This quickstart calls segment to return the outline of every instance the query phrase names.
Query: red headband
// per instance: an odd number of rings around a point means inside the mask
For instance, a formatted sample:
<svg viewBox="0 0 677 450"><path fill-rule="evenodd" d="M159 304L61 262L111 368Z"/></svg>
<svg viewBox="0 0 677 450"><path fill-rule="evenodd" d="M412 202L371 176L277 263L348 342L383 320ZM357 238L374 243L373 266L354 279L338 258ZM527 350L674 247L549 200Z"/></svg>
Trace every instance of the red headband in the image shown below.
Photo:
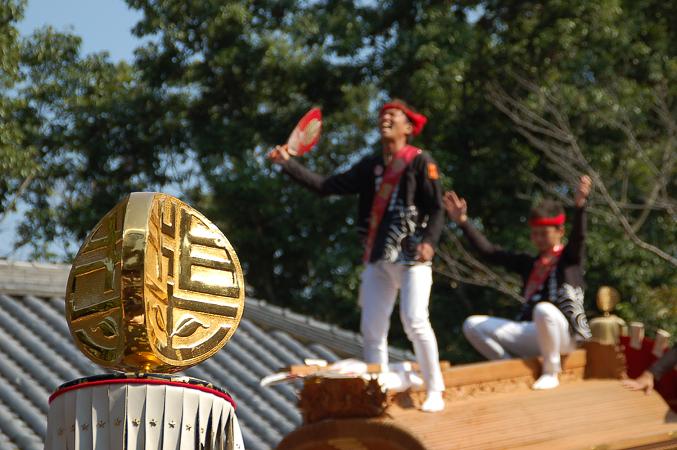
<svg viewBox="0 0 677 450"><path fill-rule="evenodd" d="M388 109L398 109L404 112L404 113L412 123L413 129L412 133L414 137L419 134L422 130L427 122L427 117L421 114L417 113L412 110L408 108L403 104L399 102L390 102L383 105L380 111L379 115L383 115L384 112Z"/></svg>
<svg viewBox="0 0 677 450"><path fill-rule="evenodd" d="M564 213L558 215L553 217L537 217L529 219L529 224L531 227L552 226L559 226L565 224L566 217Z"/></svg>

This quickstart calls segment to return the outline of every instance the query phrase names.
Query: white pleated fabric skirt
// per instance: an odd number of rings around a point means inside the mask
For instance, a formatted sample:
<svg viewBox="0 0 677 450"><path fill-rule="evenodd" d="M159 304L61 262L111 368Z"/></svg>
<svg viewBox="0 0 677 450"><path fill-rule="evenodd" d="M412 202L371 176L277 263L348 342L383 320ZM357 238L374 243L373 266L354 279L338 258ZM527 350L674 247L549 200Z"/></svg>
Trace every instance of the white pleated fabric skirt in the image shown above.
<svg viewBox="0 0 677 450"><path fill-rule="evenodd" d="M62 386L51 396L45 450L244 450L243 440L235 413L235 403L229 395L205 382L185 377L178 378L129 375L113 375L86 378L68 383Z"/></svg>

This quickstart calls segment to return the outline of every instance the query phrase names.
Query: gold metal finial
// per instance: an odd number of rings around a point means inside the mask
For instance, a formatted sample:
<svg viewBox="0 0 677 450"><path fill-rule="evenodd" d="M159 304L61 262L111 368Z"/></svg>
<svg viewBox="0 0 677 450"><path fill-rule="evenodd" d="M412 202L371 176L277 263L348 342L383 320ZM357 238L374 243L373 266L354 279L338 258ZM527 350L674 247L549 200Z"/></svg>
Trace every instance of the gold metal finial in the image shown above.
<svg viewBox="0 0 677 450"><path fill-rule="evenodd" d="M590 320L590 327L592 334L592 340L605 345L617 345L620 341L620 337L626 333L626 323L619 317L611 313L620 300L620 296L618 291L612 287L607 286L603 286L598 289L596 302L599 309L604 315Z"/></svg>
<svg viewBox="0 0 677 450"><path fill-rule="evenodd" d="M605 316L607 316L614 310L615 306L619 303L620 299L620 295L618 291L614 288L609 286L603 286L598 289L596 301L597 306L600 311L604 313Z"/></svg>
<svg viewBox="0 0 677 450"><path fill-rule="evenodd" d="M237 255L225 236L202 214L174 197L159 193L132 193L105 215L86 239L74 260L68 280L66 298L66 317L73 337L80 350L96 363L109 368L125 371L177 372L206 360L226 344L237 328L244 309L244 278Z"/></svg>

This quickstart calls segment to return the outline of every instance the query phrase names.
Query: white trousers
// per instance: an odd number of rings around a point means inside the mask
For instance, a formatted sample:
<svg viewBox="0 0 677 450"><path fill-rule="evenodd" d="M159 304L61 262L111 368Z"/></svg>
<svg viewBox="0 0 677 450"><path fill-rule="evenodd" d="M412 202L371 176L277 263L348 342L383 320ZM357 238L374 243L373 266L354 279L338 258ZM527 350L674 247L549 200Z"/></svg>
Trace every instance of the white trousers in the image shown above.
<svg viewBox="0 0 677 450"><path fill-rule="evenodd" d="M543 356L543 372L552 374L561 372L560 354L565 354L574 350L576 346L575 341L569 331L568 322L560 310L550 302L540 302L533 309L533 321L518 322L495 317L476 315L468 317L463 324L463 333L475 349L488 359L508 359L513 357L526 358L538 356Z"/></svg>
<svg viewBox="0 0 677 450"><path fill-rule="evenodd" d="M364 345L364 358L367 363L388 364L388 351L387 338L391 315L397 298L398 288L400 292L400 316L405 332L412 343L428 391L445 391L444 383L439 364L439 356L436 338L429 320L428 305L432 282L432 269L430 265L419 264L410 266L379 261L367 264L362 274L359 297L359 301L362 308L361 321L361 329Z"/></svg>

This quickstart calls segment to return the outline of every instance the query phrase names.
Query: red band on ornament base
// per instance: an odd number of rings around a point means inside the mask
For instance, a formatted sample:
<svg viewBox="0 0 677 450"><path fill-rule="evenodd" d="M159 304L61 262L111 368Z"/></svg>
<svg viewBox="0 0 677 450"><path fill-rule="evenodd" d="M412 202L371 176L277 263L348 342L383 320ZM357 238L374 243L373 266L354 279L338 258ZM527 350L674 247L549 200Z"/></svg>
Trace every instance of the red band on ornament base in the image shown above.
<svg viewBox="0 0 677 450"><path fill-rule="evenodd" d="M221 391L204 386L173 381L157 379L127 378L121 378L117 379L105 379L80 383L62 388L54 392L49 398L49 404L57 397L69 391L96 386L114 384L133 384L160 385L175 386L189 389L193 389L212 394L226 400L236 409L236 403L231 396Z"/></svg>

